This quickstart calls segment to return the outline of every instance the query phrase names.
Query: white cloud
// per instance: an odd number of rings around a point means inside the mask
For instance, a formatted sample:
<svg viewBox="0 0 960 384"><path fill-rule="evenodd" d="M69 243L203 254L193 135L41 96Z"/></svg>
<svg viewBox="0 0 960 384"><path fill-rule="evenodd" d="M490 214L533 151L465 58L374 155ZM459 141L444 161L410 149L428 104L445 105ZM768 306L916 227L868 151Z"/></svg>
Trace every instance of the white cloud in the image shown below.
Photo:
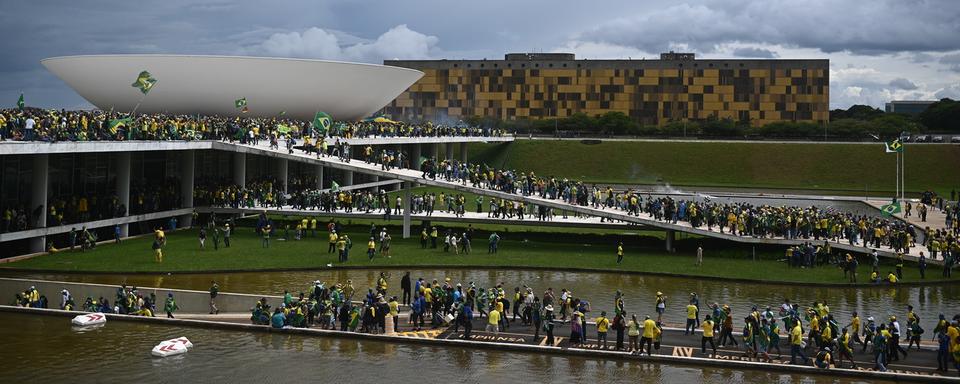
<svg viewBox="0 0 960 384"><path fill-rule="evenodd" d="M426 59L432 57L431 52L435 50L439 39L434 36L429 36L410 29L404 23L387 31L372 41L366 41L356 37L346 36L341 32L313 27L301 32L274 33L265 40L253 46L243 49L241 53L258 55L352 61L377 63L385 59ZM345 40L353 43L345 45Z"/></svg>
<svg viewBox="0 0 960 384"><path fill-rule="evenodd" d="M780 56L777 53L768 49L752 47L743 47L741 48L737 48L733 50L733 56L737 57L752 58L776 58Z"/></svg>
<svg viewBox="0 0 960 384"><path fill-rule="evenodd" d="M935 94L936 99L949 98L956 100L960 99L960 83L956 83L947 86L937 91Z"/></svg>

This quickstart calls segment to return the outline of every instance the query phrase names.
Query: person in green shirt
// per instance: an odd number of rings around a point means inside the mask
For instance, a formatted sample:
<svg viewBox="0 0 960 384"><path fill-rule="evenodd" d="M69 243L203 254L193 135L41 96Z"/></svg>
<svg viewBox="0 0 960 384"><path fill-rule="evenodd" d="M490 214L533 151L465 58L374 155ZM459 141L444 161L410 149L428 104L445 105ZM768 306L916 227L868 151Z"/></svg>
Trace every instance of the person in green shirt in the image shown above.
<svg viewBox="0 0 960 384"><path fill-rule="evenodd" d="M164 308L168 318L174 318L173 313L180 308L176 303L172 293L168 293L168 296L166 300Z"/></svg>

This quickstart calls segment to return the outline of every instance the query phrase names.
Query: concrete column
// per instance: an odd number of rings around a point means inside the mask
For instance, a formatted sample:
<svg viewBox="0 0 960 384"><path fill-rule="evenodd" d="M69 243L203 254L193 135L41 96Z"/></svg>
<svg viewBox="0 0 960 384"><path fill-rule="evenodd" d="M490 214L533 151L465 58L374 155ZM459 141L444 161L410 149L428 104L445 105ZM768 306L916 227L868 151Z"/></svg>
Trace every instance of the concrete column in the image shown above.
<svg viewBox="0 0 960 384"><path fill-rule="evenodd" d="M288 170L289 164L287 159L279 158L278 157L276 165L276 175L278 180L277 191L286 194L288 190Z"/></svg>
<svg viewBox="0 0 960 384"><path fill-rule="evenodd" d="M669 252L674 252L675 250L673 246L675 239L675 231L669 229L665 231L665 242L666 250Z"/></svg>
<svg viewBox="0 0 960 384"><path fill-rule="evenodd" d="M49 212L47 205L49 182L49 154L33 155L31 205L27 213L30 217L31 224L38 228L42 228L47 226L47 216ZM30 251L33 253L40 252L44 252L46 247L46 236L40 236L30 239ZM36 218L32 217L32 211L42 205L40 217Z"/></svg>
<svg viewBox="0 0 960 384"><path fill-rule="evenodd" d="M411 186L409 182L404 182L403 185L403 214L402 237L404 239L410 238L411 226Z"/></svg>
<svg viewBox="0 0 960 384"><path fill-rule="evenodd" d="M461 144L460 142L460 161L462 162L466 162L467 160L467 156L468 152L467 148L467 144L466 142L462 142Z"/></svg>
<svg viewBox="0 0 960 384"><path fill-rule="evenodd" d="M193 201L193 193L195 186L195 150L188 150L182 152L179 159L180 165L181 195L183 208L191 208L194 206ZM178 225L185 228L193 226L192 219L192 214L187 214L180 217Z"/></svg>
<svg viewBox="0 0 960 384"><path fill-rule="evenodd" d="M422 157L421 150L421 146L420 142L415 144L411 145L410 159L412 168L416 170L421 170L421 166L420 159Z"/></svg>
<svg viewBox="0 0 960 384"><path fill-rule="evenodd" d="M343 179L341 183L341 186L346 187L344 186L349 186L353 185L353 171L343 171Z"/></svg>
<svg viewBox="0 0 960 384"><path fill-rule="evenodd" d="M115 172L116 170L116 193L119 203L123 205L124 209L122 216L129 216L130 194L131 160L131 156L129 152L121 152L117 154ZM120 231L121 237L127 237L129 234L129 224L120 224Z"/></svg>
<svg viewBox="0 0 960 384"><path fill-rule="evenodd" d="M445 146L445 157L446 159L451 160L454 158L453 153L453 149L454 147L452 142L448 142Z"/></svg>
<svg viewBox="0 0 960 384"><path fill-rule="evenodd" d="M241 187L245 187L246 171L246 154L244 153L235 152L233 155L233 183Z"/></svg>
<svg viewBox="0 0 960 384"><path fill-rule="evenodd" d="M323 189L323 187L324 167L321 165L315 165L315 169L316 187L318 189Z"/></svg>

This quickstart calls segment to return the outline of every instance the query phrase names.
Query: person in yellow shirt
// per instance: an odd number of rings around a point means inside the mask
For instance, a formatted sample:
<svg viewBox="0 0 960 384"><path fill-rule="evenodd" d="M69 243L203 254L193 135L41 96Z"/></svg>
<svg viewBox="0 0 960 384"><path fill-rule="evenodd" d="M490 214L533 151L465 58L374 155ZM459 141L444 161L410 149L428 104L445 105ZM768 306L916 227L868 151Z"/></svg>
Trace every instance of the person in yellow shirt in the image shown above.
<svg viewBox="0 0 960 384"><path fill-rule="evenodd" d="M388 304L389 310L389 314L393 319L394 332L398 332L399 316L399 304L396 296L392 296Z"/></svg>
<svg viewBox="0 0 960 384"><path fill-rule="evenodd" d="M809 360L805 355L802 350L803 342L803 331L800 325L800 322L796 322L796 324L791 331L790 335L791 349L791 364L796 364L796 358L798 355L803 358L803 365L807 364Z"/></svg>
<svg viewBox="0 0 960 384"><path fill-rule="evenodd" d="M488 322L485 328L486 332L491 332L497 335L499 331L500 312L496 309L492 309L488 314Z"/></svg>
<svg viewBox="0 0 960 384"><path fill-rule="evenodd" d="M367 249L368 256L368 260L372 260L374 257L376 250L376 244L374 238L375 237L370 237L368 243L367 242L368 250Z"/></svg>
<svg viewBox="0 0 960 384"><path fill-rule="evenodd" d="M646 344L647 352L648 356L652 355L653 341L656 336L657 330L657 326L655 322L649 317L651 316L646 316L644 321L643 328L643 332L638 352L637 354L642 354L644 346Z"/></svg>
<svg viewBox="0 0 960 384"><path fill-rule="evenodd" d="M598 335L598 343L601 349L607 349L607 334L609 327L610 323L609 319L607 319L605 311L601 311L600 317L595 319Z"/></svg>
<svg viewBox="0 0 960 384"><path fill-rule="evenodd" d="M889 272L887 278L888 283L891 284L895 284L898 282L898 278L893 272Z"/></svg>
<svg viewBox="0 0 960 384"><path fill-rule="evenodd" d="M620 265L623 259L623 243L619 242L617 249L617 265Z"/></svg>
<svg viewBox="0 0 960 384"><path fill-rule="evenodd" d="M691 301L686 308L687 312L687 318L685 328L684 335L693 334L695 330L697 323L697 313L698 309L695 304Z"/></svg>
<svg viewBox="0 0 960 384"><path fill-rule="evenodd" d="M337 250L336 249L338 239L338 235L335 231L331 231L328 236L329 245L328 250L328 254L333 252Z"/></svg>
<svg viewBox="0 0 960 384"><path fill-rule="evenodd" d="M715 325L709 313L705 318L701 325L703 332L701 344L701 353L705 355L705 346L708 341L711 345L714 357L716 354L716 347L714 341L714 327Z"/></svg>

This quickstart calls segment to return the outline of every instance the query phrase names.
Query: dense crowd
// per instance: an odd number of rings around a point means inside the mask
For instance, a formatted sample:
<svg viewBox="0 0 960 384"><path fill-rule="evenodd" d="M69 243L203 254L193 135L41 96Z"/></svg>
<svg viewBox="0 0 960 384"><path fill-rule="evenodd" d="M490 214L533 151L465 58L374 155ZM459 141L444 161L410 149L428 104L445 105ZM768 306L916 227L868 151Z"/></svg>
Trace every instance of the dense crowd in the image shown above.
<svg viewBox="0 0 960 384"><path fill-rule="evenodd" d="M47 110L34 108L0 110L0 140L35 141L55 142L60 141L149 140L226 140L257 141L280 137L317 138L326 136L344 138L468 136L501 136L506 133L501 130L455 125L434 124L430 122L420 124L374 119L356 122L343 121L333 122L328 130L322 130L309 122L288 118L282 115L271 117L220 116L155 114L140 114L132 116L118 112L94 110L87 111Z"/></svg>
<svg viewBox="0 0 960 384"><path fill-rule="evenodd" d="M504 281L488 288L472 282L455 282L448 278L438 279L412 278L408 272L401 278L399 295L391 295L387 273L381 273L374 284L365 291L356 288L351 280L331 284L318 280L297 295L287 290L274 308L267 298L260 298L251 309L250 322L277 328L314 328L378 334L398 331L401 326L411 330L450 328L464 339L471 339L474 323L482 322L485 332L495 335L519 324L522 332L533 332L536 341L543 332L546 345L554 345L556 332L568 326L570 347L610 349L648 355L658 353L664 338L663 313L678 310L686 320L682 337L696 337L699 328L700 354L715 358L718 348L732 348L751 360L771 362L774 351L782 357L782 346L789 346L790 364L809 364L824 369L835 367L858 368L853 356L868 354L874 370L886 371L888 364L906 359L914 345L919 351L925 330L919 316L909 304L901 320L893 313L861 315L854 311L847 320L833 315L827 302L818 301L804 307L785 298L778 307L754 305L737 316L729 305L717 303L703 305L697 292L680 299L680 306L671 305L672 300L661 292L649 299L650 311L627 306L627 297L618 289L612 296L613 313L594 314L590 302L566 289L547 288L539 295L529 286L519 283L511 289ZM112 307L103 296L95 300L88 296L78 309L68 289L61 290L60 309L148 316L156 316L159 303L154 294L143 295L134 287L120 286ZM960 313L950 319L941 313L937 319L925 323L931 327L937 353L938 371L947 372L952 365L960 374ZM51 305L35 286L15 296L15 306L45 308ZM220 287L213 281L210 290L210 314L220 313L216 303ZM170 292L162 308L171 319L179 308ZM608 333L613 333L613 342L608 342Z"/></svg>
<svg viewBox="0 0 960 384"><path fill-rule="evenodd" d="M721 233L759 238L785 238L790 239L846 241L850 244L872 248L889 247L895 252L909 253L918 243L926 247L931 258L952 259L960 252L958 216L960 210L956 204L948 204L942 208L946 215L945 230L928 230L918 232L916 228L902 221L883 217L855 214L836 209L826 209L815 207L756 205L744 202L725 203L713 202L708 199L698 200L676 199L669 196L652 196L633 189L617 190L609 186L604 187L565 178L541 177L532 172L527 173L452 160L439 161L428 159L421 164L422 177L442 180L509 193L560 201L576 206L617 210L631 216L644 214L657 221L673 223L684 222L695 228L704 227L708 230L717 230Z"/></svg>

